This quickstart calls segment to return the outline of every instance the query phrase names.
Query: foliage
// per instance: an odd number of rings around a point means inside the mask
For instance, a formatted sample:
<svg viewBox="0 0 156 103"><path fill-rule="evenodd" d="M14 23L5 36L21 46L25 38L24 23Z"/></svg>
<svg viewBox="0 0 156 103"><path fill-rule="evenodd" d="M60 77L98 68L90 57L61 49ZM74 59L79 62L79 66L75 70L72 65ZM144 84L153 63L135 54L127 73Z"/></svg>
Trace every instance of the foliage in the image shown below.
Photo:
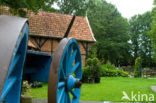
<svg viewBox="0 0 156 103"><path fill-rule="evenodd" d="M90 79L91 78L95 78L100 77L101 71L101 66L99 60L96 58L88 58L87 61L87 66L89 67L87 67L89 74Z"/></svg>
<svg viewBox="0 0 156 103"><path fill-rule="evenodd" d="M23 81L21 93L23 94L29 90L31 88L29 84L28 85L28 81Z"/></svg>
<svg viewBox="0 0 156 103"><path fill-rule="evenodd" d="M129 56L128 49L129 51L129 45L127 41L129 40L128 31L129 26L127 20L121 16L121 15L115 7L115 6L109 3L108 3L104 0L90 0L88 4L87 16L91 25L93 32L97 41L97 56L100 60L104 58L105 61L109 60L112 63L116 65L120 65L122 61L123 62L126 61L126 60Z"/></svg>
<svg viewBox="0 0 156 103"><path fill-rule="evenodd" d="M58 0L57 3L60 9L59 10L60 13L66 14L70 14L78 16L85 16L86 15L87 5L87 1L89 0Z"/></svg>
<svg viewBox="0 0 156 103"><path fill-rule="evenodd" d="M134 77L140 77L141 75L141 58L139 56L137 59L136 57L135 64L134 73Z"/></svg>
<svg viewBox="0 0 156 103"><path fill-rule="evenodd" d="M27 11L26 10L26 9L22 9L24 8L28 8L27 9L28 10L31 10L36 13L41 9L42 10L48 10L52 11L52 8L50 8L54 1L55 0L0 0L0 6L3 5L3 6L7 6L11 8L10 11L10 12L14 14L18 14L23 17L26 16Z"/></svg>
<svg viewBox="0 0 156 103"><path fill-rule="evenodd" d="M153 43L151 43L153 51L153 54L152 54L155 60L155 64L156 62L156 0L154 0L154 6L155 6L152 11L152 15L153 21L151 26L151 30L149 34L149 35L151 39L151 42Z"/></svg>
<svg viewBox="0 0 156 103"><path fill-rule="evenodd" d="M121 70L115 69L108 69L103 65L102 64L101 75L103 77L129 77L129 74L126 72Z"/></svg>
<svg viewBox="0 0 156 103"><path fill-rule="evenodd" d="M84 67L83 68L83 73L82 78L85 79L85 78L88 79L89 77L89 72L88 68Z"/></svg>
<svg viewBox="0 0 156 103"><path fill-rule="evenodd" d="M148 31L151 30L151 26L150 28L152 22L151 13L149 12L147 12L141 15L136 15L131 18L129 22L130 26L130 30L129 33L131 37L130 41L131 45L131 54L133 55L133 59L134 61L137 57L141 56L139 57L143 58L143 61L142 61L144 65L142 66L151 66L152 64L152 60L151 55L152 51L151 44L151 40L148 35Z"/></svg>
<svg viewBox="0 0 156 103"><path fill-rule="evenodd" d="M113 69L111 70L115 69L119 69L117 68L109 62L107 64L103 64L102 67L102 68L109 69Z"/></svg>
<svg viewBox="0 0 156 103"><path fill-rule="evenodd" d="M31 82L30 85L32 88L38 88L42 87L42 82L41 82L33 81L35 82Z"/></svg>
<svg viewBox="0 0 156 103"><path fill-rule="evenodd" d="M91 46L91 50L90 48L88 55L86 56L89 58L93 58L97 57L97 49L95 45Z"/></svg>

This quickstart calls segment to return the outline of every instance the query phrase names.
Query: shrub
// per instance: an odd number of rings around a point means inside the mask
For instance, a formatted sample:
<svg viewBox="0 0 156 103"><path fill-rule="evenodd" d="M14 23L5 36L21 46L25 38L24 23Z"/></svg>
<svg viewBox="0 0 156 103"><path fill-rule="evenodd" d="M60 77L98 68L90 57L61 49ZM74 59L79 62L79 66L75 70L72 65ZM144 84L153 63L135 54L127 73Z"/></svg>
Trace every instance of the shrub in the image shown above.
<svg viewBox="0 0 156 103"><path fill-rule="evenodd" d="M88 58L93 58L97 57L97 49L95 45L92 45L89 53L88 54Z"/></svg>
<svg viewBox="0 0 156 103"><path fill-rule="evenodd" d="M85 67L83 67L82 71L83 69L83 73L82 78L87 78L88 80L89 76L89 70Z"/></svg>
<svg viewBox="0 0 156 103"><path fill-rule="evenodd" d="M108 64L104 64L103 63L102 68L109 69L113 69L111 70L116 69L118 69L114 66L110 64L112 63L106 63Z"/></svg>
<svg viewBox="0 0 156 103"><path fill-rule="evenodd" d="M101 66L99 60L96 58L90 58L88 59L87 60L87 65L88 69L87 67L89 73L89 77L92 78L97 78L101 76Z"/></svg>
<svg viewBox="0 0 156 103"><path fill-rule="evenodd" d="M128 77L129 76L128 72L122 71L120 71L120 75L123 77Z"/></svg>
<svg viewBox="0 0 156 103"><path fill-rule="evenodd" d="M23 94L26 92L31 88L28 82L29 81L23 81L22 84L22 89L21 94L25 95Z"/></svg>
<svg viewBox="0 0 156 103"><path fill-rule="evenodd" d="M128 77L129 75L127 72L119 70L117 70L113 69L115 70L102 68L101 76L104 77L120 77L118 76L124 77Z"/></svg>
<svg viewBox="0 0 156 103"><path fill-rule="evenodd" d="M92 66L93 62L92 64L92 59L90 58L88 58L86 62L87 66Z"/></svg>
<svg viewBox="0 0 156 103"><path fill-rule="evenodd" d="M139 56L137 59L136 57L135 64L134 73L134 77L140 77L141 75L141 58Z"/></svg>
<svg viewBox="0 0 156 103"><path fill-rule="evenodd" d="M42 83L37 81L34 81L30 83L30 86L33 88L38 88L42 87Z"/></svg>

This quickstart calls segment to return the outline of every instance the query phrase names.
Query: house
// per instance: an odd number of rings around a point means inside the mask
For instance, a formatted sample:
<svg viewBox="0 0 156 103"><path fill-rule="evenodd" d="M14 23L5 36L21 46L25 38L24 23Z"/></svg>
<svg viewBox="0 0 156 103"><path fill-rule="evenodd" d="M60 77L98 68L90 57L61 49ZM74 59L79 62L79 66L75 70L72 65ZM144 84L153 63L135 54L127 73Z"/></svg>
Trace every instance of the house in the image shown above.
<svg viewBox="0 0 156 103"><path fill-rule="evenodd" d="M70 15L61 14L48 12L40 11L36 14L32 12L29 12L27 15L29 19L29 41L28 46L29 44L29 49L33 48L33 50L38 50L48 54L53 55L53 54L61 39L65 37L70 37L75 38L78 42L81 50L82 58L82 62L84 66L85 64L85 60L86 60L89 48L91 45L95 44L96 40L95 41L94 35L88 21L87 17L74 16ZM8 9L6 6L1 14L6 14L8 10ZM34 49L35 48L37 49Z"/></svg>

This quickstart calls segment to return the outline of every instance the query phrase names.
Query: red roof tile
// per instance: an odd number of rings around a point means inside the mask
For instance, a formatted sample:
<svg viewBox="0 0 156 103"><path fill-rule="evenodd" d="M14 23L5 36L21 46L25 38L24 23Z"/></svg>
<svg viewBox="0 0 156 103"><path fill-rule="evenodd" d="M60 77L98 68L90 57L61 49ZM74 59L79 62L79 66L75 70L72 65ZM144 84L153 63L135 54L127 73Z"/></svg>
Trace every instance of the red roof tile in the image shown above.
<svg viewBox="0 0 156 103"><path fill-rule="evenodd" d="M63 38L68 27L73 17L74 16L69 15L53 13L40 11L36 15L33 13L32 12L28 14L29 19L30 33L30 34L34 35L47 36L54 37L58 37ZM88 21L86 17L82 17L76 16L75 20L69 33L68 37L72 37L77 39L79 40L96 41L94 38L94 36L90 28Z"/></svg>
<svg viewBox="0 0 156 103"><path fill-rule="evenodd" d="M27 16L29 17L29 23L30 35L42 36L55 37L59 38L63 38L70 23L73 17L72 15L68 15L55 13L40 11L36 14L32 12L29 12ZM77 16L76 17L73 24L68 36L68 37L72 37L78 40L95 41L96 41L93 34L88 21L87 17L83 17ZM6 13L6 9L7 11L8 9L9 8L5 7L4 8L5 11L2 12Z"/></svg>

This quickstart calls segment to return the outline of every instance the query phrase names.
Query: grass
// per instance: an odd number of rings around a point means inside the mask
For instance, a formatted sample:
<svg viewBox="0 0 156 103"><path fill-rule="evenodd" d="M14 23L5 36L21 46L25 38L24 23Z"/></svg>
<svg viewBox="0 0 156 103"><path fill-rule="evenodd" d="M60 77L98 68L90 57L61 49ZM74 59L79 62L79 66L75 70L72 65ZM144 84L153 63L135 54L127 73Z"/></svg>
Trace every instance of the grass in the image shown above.
<svg viewBox="0 0 156 103"><path fill-rule="evenodd" d="M99 84L83 84L81 91L81 95L80 100L98 101L122 101L121 99L123 95L122 92L125 91L130 97L132 90L135 94L139 94L137 93L140 92L140 94L145 94L149 95L150 94L154 94L155 97L156 95L156 93L151 90L150 86L155 85L156 85L156 80L154 79L148 79L132 78L114 77L104 77L106 78L101 78L101 83ZM42 88L33 88L26 93L27 94L28 94L35 98L47 98L47 84L44 84Z"/></svg>

